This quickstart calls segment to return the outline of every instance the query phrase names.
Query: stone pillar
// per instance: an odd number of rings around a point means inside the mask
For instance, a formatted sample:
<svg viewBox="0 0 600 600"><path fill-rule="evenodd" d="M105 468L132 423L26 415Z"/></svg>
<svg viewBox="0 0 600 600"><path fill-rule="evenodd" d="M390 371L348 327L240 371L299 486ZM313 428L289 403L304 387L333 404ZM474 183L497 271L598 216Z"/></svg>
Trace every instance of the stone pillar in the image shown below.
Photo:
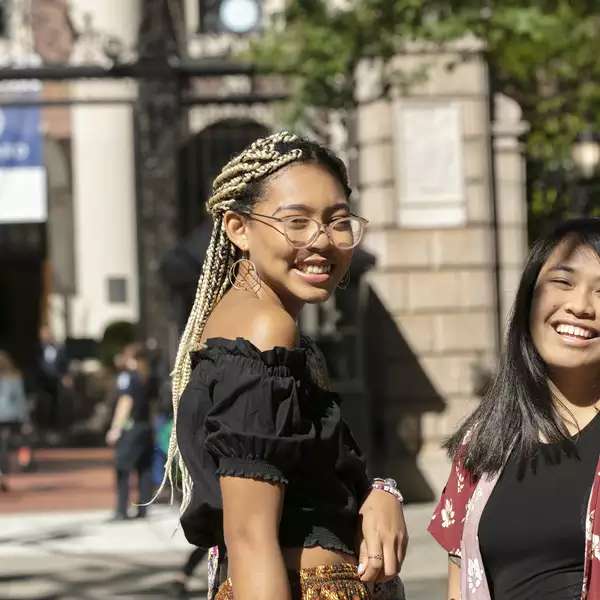
<svg viewBox="0 0 600 600"><path fill-rule="evenodd" d="M392 65L406 73L426 72L426 78L415 76L413 86L395 90L392 100L372 97L373 82L359 89L358 129L360 212L371 221L364 245L377 256L378 264L370 276L374 294L381 307L370 327L380 335L372 347L371 386L380 420L376 429L384 441L378 452L384 457L381 468L398 476L413 499L431 499L446 479L448 465L440 445L479 401L480 373L494 369L499 350L494 213L493 207L488 76L486 65L476 48L459 48L438 54L413 53L397 57ZM523 220L513 215L510 221L501 209L501 238L524 235ZM503 284L510 281L512 265L517 270L519 249L505 266L500 265ZM495 164L504 182L510 175L510 159L502 153ZM513 200L518 205L519 180L514 175ZM508 246L498 258L508 261ZM458 53L470 53L466 62Z"/></svg>
<svg viewBox="0 0 600 600"><path fill-rule="evenodd" d="M75 99L109 99L106 104L75 104L70 109L70 125L73 179L73 198L75 262L75 291L72 301L72 336L101 338L107 325L114 321L126 320L134 323L139 320L138 275L134 139L134 121L132 106L126 103L114 104L109 100L116 98L133 101L138 93L135 81L112 80L80 80L69 82L70 96ZM119 37L128 49L135 44L140 15L136 1L124 3L120 0L78 0L73 13L78 28L82 27L85 14L98 32L109 32ZM74 51L73 61L89 62L96 58L91 51L101 54L102 44L87 48L80 37ZM120 297L111 297L111 287L116 283L122 288ZM45 108L47 113L56 121L56 109Z"/></svg>
<svg viewBox="0 0 600 600"><path fill-rule="evenodd" d="M515 101L501 94L496 94L495 98L493 131L494 137L494 152L496 209L500 263L500 314L502 330L504 334L515 296L528 249L527 228L526 175L522 144L519 139L527 130L528 126L522 119L521 109Z"/></svg>
<svg viewBox="0 0 600 600"><path fill-rule="evenodd" d="M172 348L175 334L169 322L169 307L167 290L158 270L161 258L176 243L177 229L177 159L182 123L179 99L180 91L180 81L174 76L142 79L139 85L139 94L136 109L136 124L138 143L136 157L138 184L138 220L141 316L142 329L146 337L155 339L163 349ZM140 61L161 68L165 73L168 62L179 56L178 32L183 29L181 3L164 0L147 0L142 3L142 16L139 33L139 45Z"/></svg>

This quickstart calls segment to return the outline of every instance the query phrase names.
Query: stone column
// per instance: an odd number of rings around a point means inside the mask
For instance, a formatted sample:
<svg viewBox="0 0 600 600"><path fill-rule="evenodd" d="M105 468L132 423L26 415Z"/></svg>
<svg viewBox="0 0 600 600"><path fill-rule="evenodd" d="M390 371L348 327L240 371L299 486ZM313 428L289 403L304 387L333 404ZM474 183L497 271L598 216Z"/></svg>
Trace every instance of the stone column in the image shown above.
<svg viewBox="0 0 600 600"><path fill-rule="evenodd" d="M527 214L525 161L520 137L527 131L528 126L522 119L522 111L515 101L501 94L496 94L494 101L494 121L493 125L496 209L498 235L500 278L500 315L503 335L504 334L527 253Z"/></svg>
<svg viewBox="0 0 600 600"><path fill-rule="evenodd" d="M175 75L141 79L139 86L139 94L136 109L137 148L136 157L138 185L138 220L141 316L142 329L146 337L155 339L163 349L172 348L175 334L169 324L169 310L167 290L158 271L161 258L176 243L177 229L177 157L182 125L180 102L180 83ZM168 71L168 63L179 56L178 32L183 30L181 3L164 0L147 0L141 4L142 16L139 32L139 45L140 61L148 65L154 65L164 73Z"/></svg>
<svg viewBox="0 0 600 600"><path fill-rule="evenodd" d="M393 66L417 74L425 72L426 77L415 76L413 85L395 89L392 99L373 97L373 81L359 89L357 124L361 213L371 221L364 245L379 259L370 278L377 308L368 328L373 331L371 389L379 421L376 428L382 472L397 474L412 499L431 499L446 479L448 465L440 445L479 401L482 372L494 370L499 351L498 328L499 311L495 272L497 268L493 201L490 103L487 67L477 47L459 47L436 53L416 51L396 58ZM523 180L515 174L523 168L513 148L508 155L503 147L496 161L500 187L512 180L512 216L506 215L508 204L499 209L501 247L499 267L506 303L511 292L510 279L517 272L523 246L524 220ZM507 188L499 190L499 203L509 193ZM510 244L518 237L519 247Z"/></svg>
<svg viewBox="0 0 600 600"><path fill-rule="evenodd" d="M137 323L139 317L137 240L133 110L129 103L112 104L111 99L118 98L134 102L138 88L133 80L80 80L69 82L72 99L107 99L107 104L74 104L70 109L70 127L72 156L74 233L76 285L72 303L72 336L101 338L106 328L111 322L124 320ZM136 1L124 3L120 0L79 0L72 8L77 29L83 31L84 16L98 37L98 44L87 44L84 34L79 37L73 52L72 61L88 64L102 58L102 42L106 32L117 36L128 49L135 45L140 16ZM115 298L109 291L115 283L121 286L121 295Z"/></svg>

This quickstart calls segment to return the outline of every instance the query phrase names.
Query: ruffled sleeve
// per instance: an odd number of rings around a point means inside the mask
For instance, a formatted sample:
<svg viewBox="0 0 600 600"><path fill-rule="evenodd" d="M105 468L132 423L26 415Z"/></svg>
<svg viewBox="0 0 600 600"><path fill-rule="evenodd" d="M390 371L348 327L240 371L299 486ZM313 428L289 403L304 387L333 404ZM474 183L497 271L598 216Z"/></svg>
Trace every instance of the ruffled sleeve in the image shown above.
<svg viewBox="0 0 600 600"><path fill-rule="evenodd" d="M460 551L465 519L469 508L469 502L476 486L477 482L464 467L458 455L453 461L449 477L440 499L435 509L428 528L429 532L444 549L450 554L460 556Z"/></svg>
<svg viewBox="0 0 600 600"><path fill-rule="evenodd" d="M212 379L210 383L212 403L204 421L206 451L212 456L217 466L217 475L246 477L286 483L301 460L304 448L316 438L316 432L313 420L303 416L302 381L301 375L304 371L304 355L301 349L289 350L280 347L267 352L261 352L244 339L232 342L226 341L217 342L210 341L203 358L212 358L214 366ZM225 353L218 351L225 342L228 346Z"/></svg>

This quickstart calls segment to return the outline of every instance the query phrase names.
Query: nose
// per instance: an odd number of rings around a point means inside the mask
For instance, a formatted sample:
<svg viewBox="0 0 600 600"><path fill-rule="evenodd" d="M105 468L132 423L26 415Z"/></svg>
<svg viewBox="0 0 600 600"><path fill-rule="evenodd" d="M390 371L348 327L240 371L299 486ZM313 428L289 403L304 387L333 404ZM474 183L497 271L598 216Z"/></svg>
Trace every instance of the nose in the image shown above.
<svg viewBox="0 0 600 600"><path fill-rule="evenodd" d="M565 307L565 310L578 318L585 319L596 319L596 308L593 301L593 293L582 286L573 290Z"/></svg>
<svg viewBox="0 0 600 600"><path fill-rule="evenodd" d="M326 248L332 243L330 237L329 231L328 231L326 225L320 224L319 234L310 245L311 248L317 249L321 250Z"/></svg>

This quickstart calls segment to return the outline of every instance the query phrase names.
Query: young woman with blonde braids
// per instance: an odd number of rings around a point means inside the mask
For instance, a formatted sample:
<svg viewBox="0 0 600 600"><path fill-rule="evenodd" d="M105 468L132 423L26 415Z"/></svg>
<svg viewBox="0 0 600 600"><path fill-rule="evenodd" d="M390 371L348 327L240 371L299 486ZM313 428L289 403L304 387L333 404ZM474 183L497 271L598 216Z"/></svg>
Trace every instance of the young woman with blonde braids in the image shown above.
<svg viewBox="0 0 600 600"><path fill-rule="evenodd" d="M216 590L216 600L352 600L402 597L397 576L408 542L399 494L392 480L367 481L363 458L341 416L338 397L328 390L319 354L311 343L299 336L297 320L303 305L327 300L350 266L353 249L360 241L366 221L350 213L348 180L344 164L328 150L313 142L284 132L257 141L226 165L215 181L207 207L214 220L214 229L190 316L181 341L173 377L176 432L171 441L167 469L176 460L183 479L182 525L189 542L202 547L219 547L211 553L209 599ZM393 579L375 594L372 583Z"/></svg>

